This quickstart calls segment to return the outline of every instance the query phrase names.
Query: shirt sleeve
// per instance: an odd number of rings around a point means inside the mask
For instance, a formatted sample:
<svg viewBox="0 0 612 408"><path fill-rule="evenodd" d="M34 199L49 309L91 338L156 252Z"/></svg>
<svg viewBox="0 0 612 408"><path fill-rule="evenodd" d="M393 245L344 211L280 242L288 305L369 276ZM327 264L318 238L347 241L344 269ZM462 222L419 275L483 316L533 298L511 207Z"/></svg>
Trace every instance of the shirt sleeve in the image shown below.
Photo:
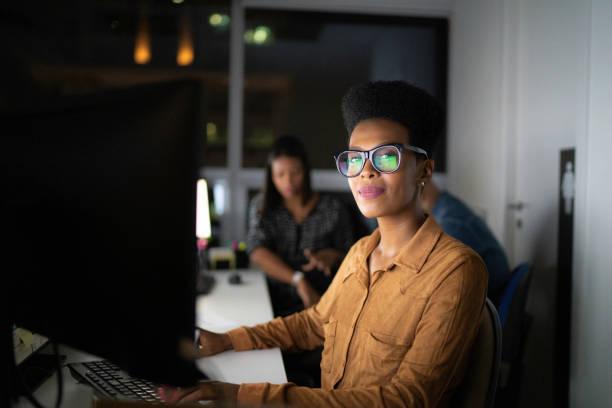
<svg viewBox="0 0 612 408"><path fill-rule="evenodd" d="M233 348L237 351L278 347L284 350L310 350L322 345L324 340L323 325L328 322L330 314L339 292L344 274L346 265L343 261L338 272L330 285L317 304L303 311L284 317L276 318L269 322L251 327L241 327L228 332Z"/></svg>
<svg viewBox="0 0 612 408"><path fill-rule="evenodd" d="M416 332L412 346L403 359L397 372L389 383L371 387L329 390L300 387L290 384L275 385L266 383L241 385L238 395L238 401L253 406L267 405L265 406L285 405L296 407L411 407L432 407L440 405L442 396L463 377L457 373L464 373L471 347L479 326L486 296L486 271L482 262L477 256L473 255L459 264L437 288L430 298Z"/></svg>
<svg viewBox="0 0 612 408"><path fill-rule="evenodd" d="M249 253L258 247L266 247L272 249L273 242L271 238L271 234L267 230L264 217L260 213L263 200L263 195L258 193L251 201L248 212L248 220L249 224L247 236L247 250Z"/></svg>

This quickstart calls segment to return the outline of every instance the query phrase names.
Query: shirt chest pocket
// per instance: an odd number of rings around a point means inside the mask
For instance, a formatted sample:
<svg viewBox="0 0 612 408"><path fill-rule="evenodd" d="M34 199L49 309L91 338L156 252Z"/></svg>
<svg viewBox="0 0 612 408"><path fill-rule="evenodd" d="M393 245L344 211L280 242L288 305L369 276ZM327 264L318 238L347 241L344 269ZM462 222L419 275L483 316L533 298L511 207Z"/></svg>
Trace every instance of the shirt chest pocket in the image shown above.
<svg viewBox="0 0 612 408"><path fill-rule="evenodd" d="M381 333L373 332L369 332L367 335L366 344L367 352L376 359L380 360L382 362L398 362L402 360L412 344L412 338L408 339L401 339L397 337Z"/></svg>
<svg viewBox="0 0 612 408"><path fill-rule="evenodd" d="M324 334L325 337L324 342L324 347L322 355L321 364L321 370L328 373L331 372L336 338L337 321L330 321L323 326Z"/></svg>

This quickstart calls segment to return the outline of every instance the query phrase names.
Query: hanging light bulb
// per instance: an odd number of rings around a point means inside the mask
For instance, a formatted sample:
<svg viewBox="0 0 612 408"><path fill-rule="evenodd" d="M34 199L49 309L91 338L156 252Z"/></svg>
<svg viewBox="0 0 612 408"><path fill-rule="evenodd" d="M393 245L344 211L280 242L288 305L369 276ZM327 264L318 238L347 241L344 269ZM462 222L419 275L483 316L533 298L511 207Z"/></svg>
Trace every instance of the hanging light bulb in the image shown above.
<svg viewBox="0 0 612 408"><path fill-rule="evenodd" d="M179 27L179 36L177 54L176 59L178 66L187 66L192 64L194 59L194 55L193 40L190 20L187 15L183 15L180 20Z"/></svg>
<svg viewBox="0 0 612 408"><path fill-rule="evenodd" d="M149 24L147 17L143 15L140 19L137 30L136 34L134 50L134 59L135 63L142 65L150 62L151 58L151 42Z"/></svg>

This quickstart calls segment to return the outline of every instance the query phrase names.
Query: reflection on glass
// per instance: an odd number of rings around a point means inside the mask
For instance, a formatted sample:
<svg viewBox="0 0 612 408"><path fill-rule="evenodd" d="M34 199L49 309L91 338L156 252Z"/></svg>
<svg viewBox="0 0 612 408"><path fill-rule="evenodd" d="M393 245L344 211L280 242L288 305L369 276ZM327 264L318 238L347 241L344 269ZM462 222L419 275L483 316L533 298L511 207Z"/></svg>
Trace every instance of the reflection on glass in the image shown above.
<svg viewBox="0 0 612 408"><path fill-rule="evenodd" d="M135 63L142 65L150 62L151 58L151 46L150 33L148 20L145 16L141 16L136 35L134 51L134 59ZM115 20L115 25L118 24Z"/></svg>
<svg viewBox="0 0 612 408"><path fill-rule="evenodd" d="M261 46L271 44L273 41L273 35L272 31L269 27L265 26L258 26L252 29L247 29L244 34L244 39L246 44L253 45L257 45Z"/></svg>
<svg viewBox="0 0 612 408"><path fill-rule="evenodd" d="M190 20L187 16L183 15L180 19L179 28L179 32L178 47L176 61L179 66L187 66L192 64L194 60L194 49L192 31Z"/></svg>
<svg viewBox="0 0 612 408"><path fill-rule="evenodd" d="M213 2L202 0L178 1L159 1L89 0L76 2L38 2L33 8L31 2L15 3L11 27L16 27L12 37L23 39L19 51L31 74L32 89L41 94L36 98L93 93L109 88L126 87L154 82L179 80L185 78L198 80L201 84L203 105L201 130L202 162L209 166L222 166L226 165L228 94L230 0L221 0ZM209 22L211 15L219 15L220 26L213 27ZM216 126L216 132L209 132L208 122Z"/></svg>
<svg viewBox="0 0 612 408"><path fill-rule="evenodd" d="M348 136L342 122L340 104L342 96L351 85L364 81L402 79L416 84L430 91L445 105L446 97L448 22L442 18L433 19L309 12L247 9L245 33L245 84L243 150L243 167L261 167L265 163L267 152L276 137L283 134L292 134L304 140L314 168L335 169L331 154L345 149ZM435 157L437 169L444 169L444 142Z"/></svg>
<svg viewBox="0 0 612 408"><path fill-rule="evenodd" d="M226 14L214 13L210 15L209 20L209 24L213 27L220 30L227 30L229 27L230 21L230 17Z"/></svg>

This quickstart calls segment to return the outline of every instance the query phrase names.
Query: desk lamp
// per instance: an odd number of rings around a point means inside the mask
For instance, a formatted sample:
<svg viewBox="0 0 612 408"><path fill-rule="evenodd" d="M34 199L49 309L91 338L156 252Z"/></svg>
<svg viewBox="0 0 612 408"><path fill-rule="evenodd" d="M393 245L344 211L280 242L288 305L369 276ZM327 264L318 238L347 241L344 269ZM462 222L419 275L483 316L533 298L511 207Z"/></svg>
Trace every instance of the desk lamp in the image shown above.
<svg viewBox="0 0 612 408"><path fill-rule="evenodd" d="M209 292L214 284L214 280L213 276L206 273L207 261L206 253L208 246L208 241L211 236L211 229L210 212L207 181L204 179L197 180L196 199L196 230L199 270L197 276L196 289L199 294L205 294Z"/></svg>

